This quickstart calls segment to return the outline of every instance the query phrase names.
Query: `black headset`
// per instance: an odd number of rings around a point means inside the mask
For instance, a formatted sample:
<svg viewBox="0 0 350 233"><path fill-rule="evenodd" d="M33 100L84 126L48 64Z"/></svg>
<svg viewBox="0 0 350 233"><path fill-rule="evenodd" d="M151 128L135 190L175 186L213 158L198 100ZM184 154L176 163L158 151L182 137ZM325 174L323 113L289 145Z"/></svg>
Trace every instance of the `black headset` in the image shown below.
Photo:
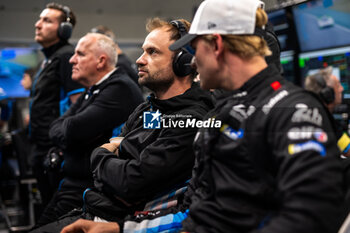
<svg viewBox="0 0 350 233"><path fill-rule="evenodd" d="M193 68L191 67L191 63L193 56L193 55L189 53L186 49L181 48L175 55L172 64L175 75L182 77L186 76L194 72ZM171 24L177 28L179 32L181 37L182 37L187 34L187 30L185 26L182 22L177 20L174 20L169 23Z"/></svg>
<svg viewBox="0 0 350 233"><path fill-rule="evenodd" d="M321 74L316 74L315 73L314 78L318 85L322 88L320 92L318 93L322 100L327 104L333 103L335 99L335 95L334 90L332 87L328 86L326 82Z"/></svg>
<svg viewBox="0 0 350 233"><path fill-rule="evenodd" d="M65 6L63 6L62 11L65 13L66 19L65 21L60 23L60 25L58 29L58 37L63 40L68 40L71 36L73 28L73 26L71 22L70 21L70 12L71 12L69 7Z"/></svg>
<svg viewBox="0 0 350 233"><path fill-rule="evenodd" d="M262 28L256 27L255 30L254 34L261 37L266 41L268 46L272 53L270 56L266 56L265 58L266 62L270 65L274 65L282 75L283 73L283 68L280 59L281 48L280 43L277 36L274 31L273 28L272 24L269 22L266 24L264 29Z"/></svg>

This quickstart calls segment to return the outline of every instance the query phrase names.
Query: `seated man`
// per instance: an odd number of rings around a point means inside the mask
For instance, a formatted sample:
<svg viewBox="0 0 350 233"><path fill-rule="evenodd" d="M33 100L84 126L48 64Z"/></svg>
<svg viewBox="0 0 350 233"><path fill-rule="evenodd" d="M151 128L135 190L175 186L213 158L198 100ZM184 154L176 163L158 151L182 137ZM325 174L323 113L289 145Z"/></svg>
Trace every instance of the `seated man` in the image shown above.
<svg viewBox="0 0 350 233"><path fill-rule="evenodd" d="M327 67L312 75L307 76L304 83L305 89L314 93L319 96L321 100L328 109L330 113L333 113L336 107L341 104L342 100L342 93L344 89L336 76L332 74L332 67ZM350 156L350 141L349 137L346 132L345 133L340 125L337 128L337 136L339 139L338 144L339 148L344 156Z"/></svg>
<svg viewBox="0 0 350 233"><path fill-rule="evenodd" d="M129 232L175 232L179 230L185 232L294 233L330 233L337 232L344 217L342 210L344 202L342 189L343 181L340 169L339 153L331 121L320 102L308 93L285 80L274 67L266 64L264 57L270 53L265 41L254 33L267 23L267 15L261 7L261 2L256 0L206 0L199 6L188 35L183 37L172 45L170 49L178 49L190 42L195 50L194 62L201 77L201 87L227 90L218 99L214 110L207 116L222 121L221 129L201 128L195 139L196 166L187 192L191 198L189 211L184 212L182 216L170 215L155 219L155 215L142 222L138 218L132 223L127 222L123 225L112 223L94 223L80 220L64 229L61 233L84 232L102 232L106 233ZM318 127L322 134L313 134L307 137L293 132L305 127Z"/></svg>
<svg viewBox="0 0 350 233"><path fill-rule="evenodd" d="M83 203L82 195L85 189L93 186L93 180L90 167L90 156L93 149L100 145L111 137L114 128L124 123L132 112L143 100L141 92L136 84L121 70L114 68L117 61L117 55L114 46L114 42L108 37L104 35L96 33L89 33L80 39L73 55L69 62L73 64L72 73L72 79L80 83L88 89L67 112L51 124L50 133L50 137L55 145L63 149L64 161L62 169L64 178L61 182L59 189L43 213L37 224L40 225L46 224L55 220L62 215L75 208L81 207Z"/></svg>
<svg viewBox="0 0 350 233"><path fill-rule="evenodd" d="M186 33L190 24L184 20L179 20L168 22L155 18L146 25L149 33L144 42L143 47L144 52L137 61L139 68L139 83L149 88L153 93L146 102L137 107L124 126L121 134L124 138L120 145L112 143L105 144L93 151L91 158L91 167L94 175L95 189L87 190L84 195L86 214L68 217L39 228L37 232L58 232L66 225L82 217L92 219L96 216L111 221L123 220L127 214L132 214L137 210L142 210L147 202L162 194L182 185L186 185L186 181L191 177L191 172L194 162L194 155L192 146L195 135L198 129L196 126L203 123L202 118L213 106L210 93L201 89L193 80L195 73L190 66L192 56L183 50L172 52L168 48L172 43Z"/></svg>
<svg viewBox="0 0 350 233"><path fill-rule="evenodd" d="M305 80L305 89L310 91L318 95L331 114L336 107L341 104L342 100L342 93L344 89L339 80L332 72L333 68L332 67L328 67L323 69L312 75L307 76ZM348 211L350 211L350 159L347 157L350 157L350 139L346 129L344 130L342 126L336 120L336 134L338 141L338 147L344 157L342 162L344 170L345 178L346 199L347 203Z"/></svg>

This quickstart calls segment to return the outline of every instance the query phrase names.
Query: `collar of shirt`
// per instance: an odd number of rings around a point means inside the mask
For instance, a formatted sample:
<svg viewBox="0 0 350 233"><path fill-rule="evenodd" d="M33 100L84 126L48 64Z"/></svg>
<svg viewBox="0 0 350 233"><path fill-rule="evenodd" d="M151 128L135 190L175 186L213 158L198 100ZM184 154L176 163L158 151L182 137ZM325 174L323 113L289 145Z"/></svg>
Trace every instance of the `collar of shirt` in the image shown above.
<svg viewBox="0 0 350 233"><path fill-rule="evenodd" d="M114 69L102 77L95 85L96 86L100 84L105 80L108 78L109 78L109 77L116 69L115 67Z"/></svg>
<svg viewBox="0 0 350 233"><path fill-rule="evenodd" d="M116 69L115 67L113 70L109 72L105 75L95 84L89 88L85 96L85 100L89 99L90 96L94 94L98 94L99 92L98 86L105 80L110 77L110 76Z"/></svg>

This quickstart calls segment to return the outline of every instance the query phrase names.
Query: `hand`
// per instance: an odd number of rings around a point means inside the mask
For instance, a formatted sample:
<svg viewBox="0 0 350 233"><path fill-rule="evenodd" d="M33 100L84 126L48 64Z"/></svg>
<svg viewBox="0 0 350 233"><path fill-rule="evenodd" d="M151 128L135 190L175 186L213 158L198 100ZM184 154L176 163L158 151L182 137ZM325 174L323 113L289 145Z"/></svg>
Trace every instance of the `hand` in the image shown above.
<svg viewBox="0 0 350 233"><path fill-rule="evenodd" d="M114 143L114 142L112 143L107 143L102 145L101 147L104 148L117 155L119 154L118 147L119 147L119 143Z"/></svg>
<svg viewBox="0 0 350 233"><path fill-rule="evenodd" d="M90 220L89 220L80 219L75 222L67 226L62 229L61 233L119 233L120 229L118 224L114 222L94 222Z"/></svg>

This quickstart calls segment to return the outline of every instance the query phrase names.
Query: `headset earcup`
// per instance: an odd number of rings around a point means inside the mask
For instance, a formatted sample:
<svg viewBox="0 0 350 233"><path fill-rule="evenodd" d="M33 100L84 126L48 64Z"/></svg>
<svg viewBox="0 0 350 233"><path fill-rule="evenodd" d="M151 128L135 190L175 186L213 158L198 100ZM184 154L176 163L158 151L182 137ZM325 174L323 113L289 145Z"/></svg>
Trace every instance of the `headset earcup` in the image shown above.
<svg viewBox="0 0 350 233"><path fill-rule="evenodd" d="M193 57L191 54L184 50L181 50L175 57L173 61L173 70L176 76L183 77L189 75L193 70L191 66L191 62Z"/></svg>
<svg viewBox="0 0 350 233"><path fill-rule="evenodd" d="M333 103L335 99L335 96L334 89L328 86L324 88L323 88L320 93L320 95L324 102L327 104Z"/></svg>
<svg viewBox="0 0 350 233"><path fill-rule="evenodd" d="M335 98L335 93L333 88L327 85L326 81L325 80L322 76L321 74L314 74L316 75L312 76L317 83L317 85L321 88L322 88L320 92L319 91L319 95L323 101L327 104L330 104L334 102Z"/></svg>
<svg viewBox="0 0 350 233"><path fill-rule="evenodd" d="M269 22L268 22L265 27L265 31L264 29L262 35L263 36L266 42L272 53L272 55L265 57L266 61L269 65L271 64L275 65L279 72L282 73L283 73L283 68L281 62L280 64L280 59L281 47L277 36L273 29L273 25Z"/></svg>
<svg viewBox="0 0 350 233"><path fill-rule="evenodd" d="M59 38L61 38L63 40L68 40L71 36L73 27L71 23L69 22L62 22L60 25L59 29L58 30L58 34Z"/></svg>
<svg viewBox="0 0 350 233"><path fill-rule="evenodd" d="M266 56L265 58L266 62L270 65L272 64L276 66L276 67L280 73L283 73L283 70L282 65L280 61L280 46L277 37L270 32L268 31L267 30L264 38L268 45L272 53L270 56Z"/></svg>

